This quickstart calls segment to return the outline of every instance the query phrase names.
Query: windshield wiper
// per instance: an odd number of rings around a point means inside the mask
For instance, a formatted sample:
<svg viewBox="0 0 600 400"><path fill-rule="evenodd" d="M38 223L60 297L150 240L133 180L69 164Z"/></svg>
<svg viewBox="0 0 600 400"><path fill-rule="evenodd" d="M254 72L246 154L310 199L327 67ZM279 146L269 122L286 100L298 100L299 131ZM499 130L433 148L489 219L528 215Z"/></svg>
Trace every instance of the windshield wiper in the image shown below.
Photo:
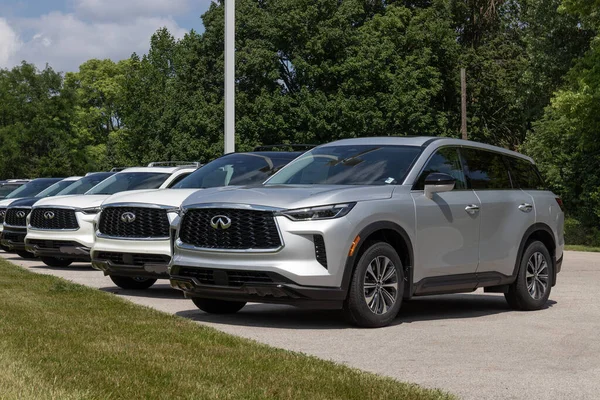
<svg viewBox="0 0 600 400"><path fill-rule="evenodd" d="M336 166L340 164L350 165L354 166L363 161L364 160L356 160L360 157L364 155L381 149L381 147L377 147L375 148L369 149L361 152L349 157L334 162L330 162L331 167L332 166Z"/></svg>

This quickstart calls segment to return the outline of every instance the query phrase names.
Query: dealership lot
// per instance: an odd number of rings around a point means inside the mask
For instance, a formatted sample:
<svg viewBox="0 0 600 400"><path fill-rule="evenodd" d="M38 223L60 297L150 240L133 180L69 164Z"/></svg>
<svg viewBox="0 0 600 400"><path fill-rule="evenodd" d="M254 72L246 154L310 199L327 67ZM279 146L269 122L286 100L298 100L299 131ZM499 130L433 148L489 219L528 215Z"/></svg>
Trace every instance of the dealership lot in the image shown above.
<svg viewBox="0 0 600 400"><path fill-rule="evenodd" d="M600 391L600 342L597 335L600 328L600 254L591 253L567 252L558 285L554 288L548 308L538 312L524 313L511 311L501 295L484 295L479 291L472 294L420 298L405 304L394 326L372 330L351 328L336 312L301 310L285 306L250 304L236 315L222 316L204 314L165 283L159 284L147 291L128 291L116 288L109 279L85 264L76 264L68 268L51 268L38 261L27 261L2 252L3 257L34 272L54 275L116 294L137 303L182 316L229 333L239 335L272 345L321 357L402 380L447 390L467 399L519 399L523 398L584 399L597 398Z"/></svg>

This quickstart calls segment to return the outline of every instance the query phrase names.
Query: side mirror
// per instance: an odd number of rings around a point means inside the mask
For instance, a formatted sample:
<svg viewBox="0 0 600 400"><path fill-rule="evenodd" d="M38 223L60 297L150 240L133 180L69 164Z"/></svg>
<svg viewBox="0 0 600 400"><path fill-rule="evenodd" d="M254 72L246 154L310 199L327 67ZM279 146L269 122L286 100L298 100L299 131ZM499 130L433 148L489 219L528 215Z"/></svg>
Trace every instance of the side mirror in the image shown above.
<svg viewBox="0 0 600 400"><path fill-rule="evenodd" d="M426 177L425 181L424 190L424 194L428 199L432 199L434 193L445 192L451 191L454 189L456 180L455 178L447 174L443 173L431 173Z"/></svg>

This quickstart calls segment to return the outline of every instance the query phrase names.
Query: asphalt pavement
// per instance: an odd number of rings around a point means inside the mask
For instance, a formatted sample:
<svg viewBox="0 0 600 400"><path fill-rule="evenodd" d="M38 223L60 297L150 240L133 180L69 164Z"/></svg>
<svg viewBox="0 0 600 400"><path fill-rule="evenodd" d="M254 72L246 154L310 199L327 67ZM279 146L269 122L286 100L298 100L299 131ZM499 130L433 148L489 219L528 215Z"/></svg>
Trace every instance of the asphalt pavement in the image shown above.
<svg viewBox="0 0 600 400"><path fill-rule="evenodd" d="M49 274L115 294L136 303L181 316L228 333L252 339L274 346L312 355L401 380L449 391L465 399L600 399L600 253L566 252L563 267L546 309L534 312L517 312L509 309L502 295L484 294L480 291L469 294L418 298L404 305L393 326L379 329L359 329L349 326L338 312L305 310L276 305L249 304L236 315L218 316L203 313L164 281L145 291L122 290L88 264L76 264L67 268L49 268L38 260L28 261L0 251L1 256L36 273Z"/></svg>

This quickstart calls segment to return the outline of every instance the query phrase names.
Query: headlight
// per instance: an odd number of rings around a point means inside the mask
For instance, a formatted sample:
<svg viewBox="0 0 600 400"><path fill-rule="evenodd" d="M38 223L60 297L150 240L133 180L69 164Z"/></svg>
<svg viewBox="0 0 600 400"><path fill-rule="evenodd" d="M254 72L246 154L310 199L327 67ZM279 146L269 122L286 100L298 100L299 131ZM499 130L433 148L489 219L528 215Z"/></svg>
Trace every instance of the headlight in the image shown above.
<svg viewBox="0 0 600 400"><path fill-rule="evenodd" d="M298 209L282 211L278 214L285 216L294 221L304 221L317 220L332 219L342 217L348 214L355 205L357 203L345 203L343 204L339 204Z"/></svg>
<svg viewBox="0 0 600 400"><path fill-rule="evenodd" d="M90 208L86 208L78 210L82 212L82 213L90 215L97 214L101 211L101 207L94 207Z"/></svg>

